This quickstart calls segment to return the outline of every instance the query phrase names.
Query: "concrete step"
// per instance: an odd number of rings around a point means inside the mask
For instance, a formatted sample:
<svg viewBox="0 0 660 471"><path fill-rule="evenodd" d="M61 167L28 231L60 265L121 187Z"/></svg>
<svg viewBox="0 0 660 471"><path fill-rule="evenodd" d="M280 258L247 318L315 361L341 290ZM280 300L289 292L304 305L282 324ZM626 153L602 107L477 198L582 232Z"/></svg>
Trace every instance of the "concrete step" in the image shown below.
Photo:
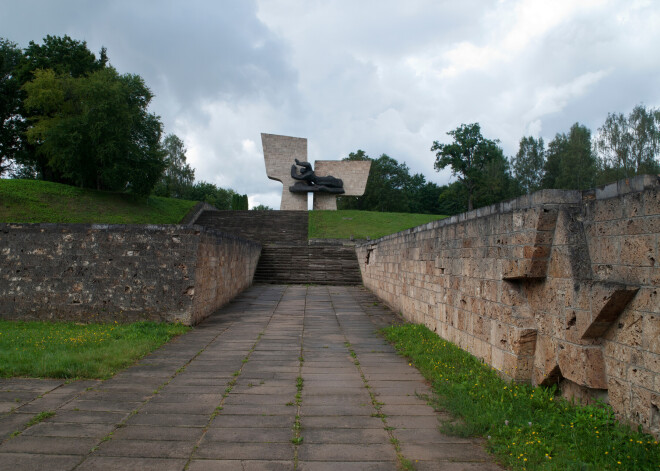
<svg viewBox="0 0 660 471"><path fill-rule="evenodd" d="M253 280L257 283L304 283L354 285L361 284L361 275L354 247L334 246L318 246L297 245L293 246L266 246L262 248L262 254Z"/></svg>

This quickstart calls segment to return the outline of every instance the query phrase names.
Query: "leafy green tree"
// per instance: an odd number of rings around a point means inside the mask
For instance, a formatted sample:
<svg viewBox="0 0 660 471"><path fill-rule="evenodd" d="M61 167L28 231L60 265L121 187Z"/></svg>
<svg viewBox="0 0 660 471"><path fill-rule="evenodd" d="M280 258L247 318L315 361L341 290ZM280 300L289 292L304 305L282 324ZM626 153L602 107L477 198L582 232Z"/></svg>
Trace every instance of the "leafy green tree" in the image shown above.
<svg viewBox="0 0 660 471"><path fill-rule="evenodd" d="M484 167L483 172L479 178L477 188L475 194L475 207L481 207L493 204L519 196L523 193L520 184L512 177L509 163L502 153L493 157Z"/></svg>
<svg viewBox="0 0 660 471"><path fill-rule="evenodd" d="M28 126L38 113L27 109L24 104L26 93L20 88L34 79L34 73L38 70L53 69L57 74L77 78L102 69L107 64L107 55L104 47L101 51L101 58L97 60L84 41L73 40L66 35L62 37L52 36L46 36L41 45L31 41L22 53L20 59L16 65L12 74L12 78L18 86L18 108L15 112L13 122L13 128L5 128L9 133L0 133L0 146L6 149L11 148L13 160L20 166L20 176L32 176L52 181L64 183L71 183L54 168L48 165L48 157L44 154L38 152L38 146L30 143L27 137Z"/></svg>
<svg viewBox="0 0 660 471"><path fill-rule="evenodd" d="M231 209L232 196L236 193L230 189L225 189L218 187L214 184L202 181L194 184L190 187L186 189L181 198L194 201L202 201L213 205L216 209L223 210L227 210Z"/></svg>
<svg viewBox="0 0 660 471"><path fill-rule="evenodd" d="M194 171L187 162L184 143L179 137L173 134L169 134L165 138L162 145L165 152L165 157L166 167L161 178L155 188L154 193L159 196L182 198L186 191L194 184Z"/></svg>
<svg viewBox="0 0 660 471"><path fill-rule="evenodd" d="M549 144L546 153L546 159L542 184L543 188L568 189L586 189L595 186L598 171L598 167L596 158L592 148L590 130L585 126L575 123L571 128L568 134L557 134Z"/></svg>
<svg viewBox="0 0 660 471"><path fill-rule="evenodd" d="M527 137L523 137L520 141L518 153L512 160L513 175L520 185L522 191L528 194L540 189L543 175L543 171L545 160L545 148L543 139L539 138L538 140L531 136Z"/></svg>
<svg viewBox="0 0 660 471"><path fill-rule="evenodd" d="M654 174L660 172L660 166L657 159L660 151L660 109L648 109L642 105L637 105L627 117L621 113L609 113L603 126L599 128L596 140L596 149L599 155L603 172L601 179L609 181L633 176L637 174L648 173Z"/></svg>
<svg viewBox="0 0 660 471"><path fill-rule="evenodd" d="M362 150L352 153L345 160L371 160L372 162L365 189L364 195L357 197L346 196L338 198L338 209L354 209L374 211L397 212L409 212L412 189L415 185L425 181L422 175L411 177L409 173L409 169L405 163L401 164L384 153L377 159L372 159Z"/></svg>
<svg viewBox="0 0 660 471"><path fill-rule="evenodd" d="M4 38L0 38L0 176L6 171L20 149L22 127L22 122L20 114L21 105L20 90L20 83L16 75L17 69L23 54L16 44Z"/></svg>
<svg viewBox="0 0 660 471"><path fill-rule="evenodd" d="M416 177L422 177L422 180L420 184L411 185L410 208L410 212L422 214L445 214L440 211L439 204L439 200L442 190L440 186L432 182L426 182L422 174L416 174L413 178L413 182Z"/></svg>
<svg viewBox="0 0 660 471"><path fill-rule="evenodd" d="M134 75L119 75L113 67L106 67L85 76L74 77L70 74L60 74L51 69L35 71L33 80L22 86L27 95L24 103L25 109L32 114L27 135L29 143L35 146L38 155L45 157L44 165L70 183L84 187L118 191L129 190L140 195L148 195L160 177L165 167L164 153L160 144L162 126L158 117L148 112L147 108L153 96L140 76Z"/></svg>
<svg viewBox="0 0 660 471"><path fill-rule="evenodd" d="M458 180L450 184L440 187L440 193L438 197L438 210L437 214L452 215L458 214L467 211L467 193L465 188Z"/></svg>
<svg viewBox="0 0 660 471"><path fill-rule="evenodd" d="M44 69L51 69L61 75L68 75L75 78L82 77L105 67L107 63L107 54L104 47L101 51L101 58L97 59L93 53L89 50L85 41L74 40L67 35L62 37L47 35L41 45L31 41L24 51L24 55L18 70L18 77L22 85L32 80L34 71Z"/></svg>
<svg viewBox="0 0 660 471"><path fill-rule="evenodd" d="M260 204L253 207L252 210L263 211L273 210L274 209L266 205Z"/></svg>
<svg viewBox="0 0 660 471"><path fill-rule="evenodd" d="M234 193L231 200L231 210L248 210L249 206L248 205L248 195L242 195Z"/></svg>
<svg viewBox="0 0 660 471"><path fill-rule="evenodd" d="M484 170L491 161L503 158L503 151L498 145L499 141L486 139L481 134L479 123L463 124L448 133L455 140L450 144L445 144L434 141L431 151L436 151L436 158L435 167L438 171L448 166L452 168L452 175L458 178L458 180L465 189L467 194L467 209L471 211L474 207L474 201L476 194L487 190L479 186L490 184L484 180Z"/></svg>

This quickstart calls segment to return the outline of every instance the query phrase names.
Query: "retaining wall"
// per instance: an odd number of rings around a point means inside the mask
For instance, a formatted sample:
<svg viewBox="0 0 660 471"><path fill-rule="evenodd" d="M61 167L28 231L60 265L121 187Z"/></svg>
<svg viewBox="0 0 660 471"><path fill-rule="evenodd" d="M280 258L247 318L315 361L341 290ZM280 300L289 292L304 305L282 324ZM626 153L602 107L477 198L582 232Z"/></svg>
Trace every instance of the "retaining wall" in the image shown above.
<svg viewBox="0 0 660 471"><path fill-rule="evenodd" d="M88 225L84 224L0 224L0 318L24 320L33 319L57 319L83 321L113 321L154 320L195 324L213 312L251 284L261 248L258 243L195 226Z"/></svg>
<svg viewBox="0 0 660 471"><path fill-rule="evenodd" d="M409 320L422 323L499 370L509 379L540 384L558 383L564 394L589 400L596 398L608 401L621 419L639 424L655 434L660 433L660 275L659 250L660 228L660 184L657 176L642 176L585 192L545 190L521 198L449 218L363 244L357 247L364 285Z"/></svg>

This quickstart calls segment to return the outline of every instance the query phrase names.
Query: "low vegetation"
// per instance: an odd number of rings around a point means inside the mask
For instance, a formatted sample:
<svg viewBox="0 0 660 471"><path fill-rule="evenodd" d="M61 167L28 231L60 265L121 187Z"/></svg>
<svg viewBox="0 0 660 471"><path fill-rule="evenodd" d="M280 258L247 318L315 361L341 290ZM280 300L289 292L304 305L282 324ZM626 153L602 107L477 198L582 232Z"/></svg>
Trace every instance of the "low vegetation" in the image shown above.
<svg viewBox="0 0 660 471"><path fill-rule="evenodd" d="M356 239L377 238L427 223L431 221L444 218L446 216L427 214L392 213L354 210L341 210L337 211L309 211L309 238L329 238L348 239L352 237Z"/></svg>
<svg viewBox="0 0 660 471"><path fill-rule="evenodd" d="M479 435L488 438L487 446L503 464L515 470L658 470L660 461L660 445L652 436L633 430L617 422L611 408L604 404L585 406L577 405L557 396L555 389L519 384L510 384L501 379L497 372L476 358L441 338L424 326L407 324L388 328L383 331L387 339L394 344L399 353L408 357L413 365L432 383L438 406L448 410L462 419L462 424L445 425L446 432L462 435Z"/></svg>
<svg viewBox="0 0 660 471"><path fill-rule="evenodd" d="M128 194L84 189L56 183L35 180L1 179L0 184L0 222L46 223L95 223L118 224L177 224L197 202L185 200L152 196L147 198Z"/></svg>
<svg viewBox="0 0 660 471"><path fill-rule="evenodd" d="M140 322L129 324L89 324L33 322L0 321L0 377L39 377L77 379L106 379L176 336L190 329L182 325L148 322Z"/></svg>

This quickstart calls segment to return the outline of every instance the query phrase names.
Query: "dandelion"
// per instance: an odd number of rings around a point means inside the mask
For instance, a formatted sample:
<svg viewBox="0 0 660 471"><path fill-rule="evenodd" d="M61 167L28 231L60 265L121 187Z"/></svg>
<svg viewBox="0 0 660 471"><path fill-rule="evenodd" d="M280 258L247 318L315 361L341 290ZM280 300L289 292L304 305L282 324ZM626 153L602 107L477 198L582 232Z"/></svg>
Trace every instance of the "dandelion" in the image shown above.
<svg viewBox="0 0 660 471"><path fill-rule="evenodd" d="M509 421L507 420L505 420L505 426L508 426L509 425Z"/></svg>

